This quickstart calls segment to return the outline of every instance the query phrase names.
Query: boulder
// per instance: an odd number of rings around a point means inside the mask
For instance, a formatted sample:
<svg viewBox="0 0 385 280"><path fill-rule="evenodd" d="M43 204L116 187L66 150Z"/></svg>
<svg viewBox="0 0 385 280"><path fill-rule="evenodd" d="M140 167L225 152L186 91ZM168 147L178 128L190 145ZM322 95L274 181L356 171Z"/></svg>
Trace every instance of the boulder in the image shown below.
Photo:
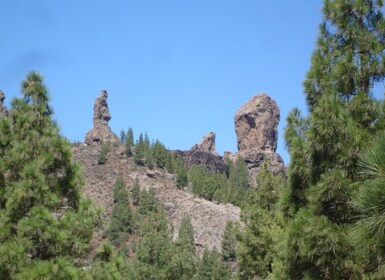
<svg viewBox="0 0 385 280"><path fill-rule="evenodd" d="M94 107L93 128L87 132L86 137L85 143L90 145L98 143L115 142L119 141L118 136L112 132L111 128L109 127L108 123L111 118L109 111L107 100L108 94L106 90L102 90L101 95L95 100Z"/></svg>

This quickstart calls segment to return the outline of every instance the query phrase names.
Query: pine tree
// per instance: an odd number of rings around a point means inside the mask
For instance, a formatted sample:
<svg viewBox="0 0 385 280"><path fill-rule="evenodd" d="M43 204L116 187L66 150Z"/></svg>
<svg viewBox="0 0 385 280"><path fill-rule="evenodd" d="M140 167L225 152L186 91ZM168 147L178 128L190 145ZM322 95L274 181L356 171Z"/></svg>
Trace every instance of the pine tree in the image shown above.
<svg viewBox="0 0 385 280"><path fill-rule="evenodd" d="M134 260L131 263L133 274L132 279L173 279L171 274L170 261L172 259L173 249L168 225L164 211L159 206L156 211L149 212L147 217L141 224L139 233L141 237L139 241Z"/></svg>
<svg viewBox="0 0 385 280"><path fill-rule="evenodd" d="M178 239L174 242L174 248L173 257L170 263L173 279L193 279L195 272L196 268L196 264L194 234L194 230L192 225L191 220L188 216L184 216L181 221L179 229Z"/></svg>
<svg viewBox="0 0 385 280"><path fill-rule="evenodd" d="M84 198L81 189L81 179L78 165L73 162L69 142L60 135L56 124L52 119L53 111L49 105L49 96L42 77L37 72L30 72L22 84L23 97L14 99L9 117L0 119L0 190L0 274L3 279L68 279L76 277L78 272L74 264L74 259L80 257L88 251L98 213L93 207L91 202Z"/></svg>
<svg viewBox="0 0 385 280"><path fill-rule="evenodd" d="M143 135L141 132L139 138L134 148L134 160L136 164L140 165L144 165L145 163L145 159L144 159L146 151L146 147L144 142Z"/></svg>
<svg viewBox="0 0 385 280"><path fill-rule="evenodd" d="M199 263L199 265L195 279L203 280L207 279L218 280L222 280L231 279L231 274L229 266L224 262L222 261L222 257L218 250L214 247L211 251L206 248L203 253L202 257Z"/></svg>
<svg viewBox="0 0 385 280"><path fill-rule="evenodd" d="M120 133L120 139L122 143L125 143L126 141L127 136L125 131L122 129Z"/></svg>
<svg viewBox="0 0 385 280"><path fill-rule="evenodd" d="M346 279L356 272L351 240L347 237L354 214L350 201L354 188L353 183L360 179L357 170L360 151L375 138L376 133L383 128L383 115L380 103L372 97L374 86L385 79L384 49L385 43L385 22L382 11L384 1L324 0L324 21L321 25L316 49L312 57L312 64L304 84L308 109L310 113L309 118L302 118L295 110L289 117L286 139L292 159L289 169L289 191L284 199L285 211L293 218L287 226L287 263L288 277L292 279L301 279L305 277L319 277L323 279Z"/></svg>
<svg viewBox="0 0 385 280"><path fill-rule="evenodd" d="M248 193L248 197L247 202L242 209L241 218L246 226L244 230L239 236L239 243L237 248L237 252L240 275L242 279L249 279L253 277L258 276L265 278L268 274L272 272L272 264L278 253L276 245L278 241L276 238L281 236L283 232L282 227L282 223L276 210L279 198L278 194L283 184L283 179L281 175L275 176L270 169L269 163L265 160L258 174L257 179L258 189L254 189Z"/></svg>
<svg viewBox="0 0 385 280"><path fill-rule="evenodd" d="M138 206L140 197L140 187L138 179L136 178L133 185L132 190L131 197L133 205Z"/></svg>
<svg viewBox="0 0 385 280"><path fill-rule="evenodd" d="M224 232L222 238L222 257L225 262L236 261L236 249L238 241L238 235L240 234L239 229L240 229L240 225L238 222L228 221L227 220Z"/></svg>
<svg viewBox="0 0 385 280"><path fill-rule="evenodd" d="M129 128L126 135L125 142L125 151L127 156L130 157L132 156L132 148L134 145L134 137L133 130L130 126Z"/></svg>
<svg viewBox="0 0 385 280"><path fill-rule="evenodd" d="M126 240L128 236L132 231L132 215L128 193L123 180L120 176L116 181L114 186L113 193L115 205L112 212L111 219L109 226L106 233L111 243L118 247Z"/></svg>
<svg viewBox="0 0 385 280"><path fill-rule="evenodd" d="M359 261L365 272L365 276L369 279L385 279L385 256L384 252L385 236L383 230L385 226L384 212L385 210L385 134L382 132L373 144L361 154L359 161L359 174L363 177L358 184L358 190L353 198L352 203L359 214L357 222L354 226L350 236L354 241L354 246L356 249Z"/></svg>
<svg viewBox="0 0 385 280"><path fill-rule="evenodd" d="M152 148L153 157L156 164L159 168L165 168L166 166L169 154L169 153L165 146L158 140L156 140Z"/></svg>
<svg viewBox="0 0 385 280"><path fill-rule="evenodd" d="M168 172L172 174L174 173L174 164L175 166L174 160L174 156L172 152L170 150L167 154L167 158L165 167L167 171Z"/></svg>
<svg viewBox="0 0 385 280"><path fill-rule="evenodd" d="M186 187L188 183L188 177L185 165L184 164L181 160L178 160L177 165L176 185L179 189Z"/></svg>

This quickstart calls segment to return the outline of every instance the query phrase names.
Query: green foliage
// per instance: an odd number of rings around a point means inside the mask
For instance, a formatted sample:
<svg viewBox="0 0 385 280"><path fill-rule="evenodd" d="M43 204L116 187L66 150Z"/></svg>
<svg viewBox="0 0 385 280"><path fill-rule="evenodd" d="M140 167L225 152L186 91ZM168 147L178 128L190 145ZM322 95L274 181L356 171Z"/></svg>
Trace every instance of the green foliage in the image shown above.
<svg viewBox="0 0 385 280"><path fill-rule="evenodd" d="M192 184L192 192L205 198L205 199L212 200L214 196L215 192L221 188L223 184L225 184L227 180L223 174L212 172L208 170L203 166L191 166L189 172L188 177Z"/></svg>
<svg viewBox="0 0 385 280"><path fill-rule="evenodd" d="M215 247L211 251L206 248L203 253L203 255L200 261L195 279L203 280L205 279L220 280L231 279L231 274L229 266L224 262L222 261L222 257Z"/></svg>
<svg viewBox="0 0 385 280"><path fill-rule="evenodd" d="M376 267L367 264L378 258L374 255L366 254L367 250L353 250L353 238L347 238L359 207L352 209L351 200L357 184L362 179L358 167L361 152L376 136L378 132L384 129L383 104L372 97L374 87L384 80L385 76L384 52L385 40L383 29L385 22L383 15L383 1L325 0L323 10L324 20L320 27L320 31L316 49L313 54L311 67L304 83L307 104L310 114L306 119L300 116L299 110L295 109L289 116L285 136L291 159L288 171L288 187L282 198L282 209L287 217L291 218L284 233L285 253L280 267L287 271L290 279L316 278L329 279L348 279L361 273L367 269L372 270Z"/></svg>
<svg viewBox="0 0 385 280"><path fill-rule="evenodd" d="M165 167L168 172L172 174L173 174L175 170L174 171L175 162L173 153L170 150L167 154L167 157Z"/></svg>
<svg viewBox="0 0 385 280"><path fill-rule="evenodd" d="M125 142L125 152L128 157L131 157L133 153L132 152L132 148L134 145L134 137L133 130L130 126L129 128L126 135Z"/></svg>
<svg viewBox="0 0 385 280"><path fill-rule="evenodd" d="M186 216L184 216L181 221L178 237L177 243L184 249L189 250L187 251L193 252L195 251L194 230L191 221L190 217Z"/></svg>
<svg viewBox="0 0 385 280"><path fill-rule="evenodd" d="M92 280L105 280L103 279L114 280L125 279L129 276L128 265L127 260L122 256L114 254L113 248L110 243L107 242L102 244L98 250L97 249L96 255L92 264L92 268L84 273L81 278Z"/></svg>
<svg viewBox="0 0 385 280"><path fill-rule="evenodd" d="M155 190L151 188L148 190L144 189L140 191L140 194L138 204L137 213L138 213L142 215L147 215L157 210L159 206L159 204L155 195Z"/></svg>
<svg viewBox="0 0 385 280"><path fill-rule="evenodd" d="M179 229L178 239L175 241L174 246L172 259L170 263L170 269L174 279L192 279L195 273L196 267L195 245L194 238L194 230L192 225L191 220L188 216L183 216Z"/></svg>
<svg viewBox="0 0 385 280"><path fill-rule="evenodd" d="M134 206L138 206L140 197L140 187L138 179L135 179L134 186L133 184L131 195L131 199Z"/></svg>
<svg viewBox="0 0 385 280"><path fill-rule="evenodd" d="M225 262L234 261L236 261L236 249L238 242L238 237L240 233L240 226L239 222L227 221L225 229L222 238L222 257Z"/></svg>
<svg viewBox="0 0 385 280"><path fill-rule="evenodd" d="M105 164L107 161L107 155L109 151L110 147L111 146L107 143L103 145L101 150L98 155L98 164L101 165Z"/></svg>
<svg viewBox="0 0 385 280"><path fill-rule="evenodd" d="M151 150L149 148L147 151L146 149L145 155L145 159L147 168L151 170L154 168L153 159L153 155Z"/></svg>
<svg viewBox="0 0 385 280"><path fill-rule="evenodd" d="M139 241L135 257L132 263L132 268L134 279L171 279L170 268L170 261L172 258L172 244L165 214L160 207L158 211L149 213L146 219L142 222L140 230L141 238Z"/></svg>
<svg viewBox="0 0 385 280"><path fill-rule="evenodd" d="M272 271L272 266L274 259L278 257L278 244L283 232L283 226L282 221L277 211L276 212L279 197L278 194L284 182L281 175L275 176L270 170L269 164L265 160L258 174L257 179L258 189L249 190L248 197L241 213L241 218L246 226L244 230L239 236L239 241L237 249L237 256L240 275L242 279L249 279L256 276L267 277Z"/></svg>
<svg viewBox="0 0 385 280"><path fill-rule="evenodd" d="M183 162L180 159L177 163L177 167L176 182L176 187L180 189L186 187L188 184L188 175L186 169Z"/></svg>
<svg viewBox="0 0 385 280"><path fill-rule="evenodd" d="M134 148L134 160L137 165L144 165L145 163L145 159L144 159L146 152L146 146L144 142L143 135L144 134L140 133L139 139Z"/></svg>
<svg viewBox="0 0 385 280"><path fill-rule="evenodd" d="M114 245L119 247L123 242L125 242L128 236L132 231L132 213L127 189L122 178L118 178L116 181L113 192L114 200L115 204L113 209L109 226L106 232L108 238Z"/></svg>
<svg viewBox="0 0 385 280"><path fill-rule="evenodd" d="M31 72L22 84L23 97L14 99L9 117L0 119L0 229L0 274L3 279L49 279L53 278L64 279L75 279L78 272L74 264L74 259L87 253L92 236L94 227L98 221L98 212L93 207L92 203L83 197L81 190L81 179L78 165L73 162L69 142L60 135L56 124L51 117L53 112L49 105L49 97L42 78L38 73Z"/></svg>
<svg viewBox="0 0 385 280"><path fill-rule="evenodd" d="M352 202L359 215L359 219L354 226L350 236L354 241L354 246L357 248L358 256L365 270L366 276L371 279L383 279L385 276L384 247L385 237L383 229L385 228L385 220L384 218L385 206L385 138L383 132L374 143L366 150L361 154L359 162L359 173L362 177L362 181L358 183L358 190L354 197Z"/></svg>
<svg viewBox="0 0 385 280"><path fill-rule="evenodd" d="M127 142L126 141L127 136L125 131L123 130L121 130L120 135L120 141L123 143Z"/></svg>
<svg viewBox="0 0 385 280"><path fill-rule="evenodd" d="M152 147L152 151L153 157L155 162L158 167L164 169L166 166L168 159L169 153L165 146L158 140L157 139Z"/></svg>

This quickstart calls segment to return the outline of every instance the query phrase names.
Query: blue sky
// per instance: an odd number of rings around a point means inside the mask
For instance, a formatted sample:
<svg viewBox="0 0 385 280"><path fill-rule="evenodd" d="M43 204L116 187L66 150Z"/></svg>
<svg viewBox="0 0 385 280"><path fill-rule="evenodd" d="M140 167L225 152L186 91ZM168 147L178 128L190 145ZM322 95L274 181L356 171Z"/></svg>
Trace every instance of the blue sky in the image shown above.
<svg viewBox="0 0 385 280"><path fill-rule="evenodd" d="M83 141L88 130L92 128L93 102L103 88L109 92L109 105L112 118L109 126L119 135L121 129L133 128L136 135L146 130L151 138L157 138L173 149L188 149L210 131L216 132L216 146L219 153L237 150L234 128L234 115L237 109L254 95L261 92L268 93L278 104L281 110L278 150L287 164L290 159L285 149L283 136L286 115L294 106L305 110L302 82L310 65L310 57L315 45L321 16L322 0L273 1L251 0L224 1L196 0L165 0L161 1L137 0L92 1L2 0L0 6L2 13L0 20L0 87L7 95L6 104L15 96L20 96L20 83L29 71L36 70L43 75L50 92L55 114L63 135L74 141Z"/></svg>

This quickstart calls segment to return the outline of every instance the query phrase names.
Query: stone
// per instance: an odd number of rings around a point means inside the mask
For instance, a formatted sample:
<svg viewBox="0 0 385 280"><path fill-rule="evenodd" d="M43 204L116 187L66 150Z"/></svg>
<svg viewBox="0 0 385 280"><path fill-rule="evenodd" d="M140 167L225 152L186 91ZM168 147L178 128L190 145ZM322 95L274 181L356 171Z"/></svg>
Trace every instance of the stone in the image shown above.
<svg viewBox="0 0 385 280"><path fill-rule="evenodd" d="M183 161L186 167L189 167L195 165L201 165L206 167L209 171L224 173L228 173L229 169L224 160L221 156L208 152L203 151L196 149L192 149L185 151L177 150L173 151L175 156Z"/></svg>
<svg viewBox="0 0 385 280"><path fill-rule="evenodd" d="M93 128L87 132L86 137L85 143L89 145L100 143L109 143L118 142L119 140L118 136L112 132L111 128L109 127L108 123L111 118L109 111L107 100L108 94L106 90L102 90L101 95L95 100L94 107Z"/></svg>
<svg viewBox="0 0 385 280"><path fill-rule="evenodd" d="M210 132L205 136L204 136L200 143L193 146L192 149L193 150L197 150L210 153L217 155L217 153L215 147L215 142L216 136L214 132Z"/></svg>
<svg viewBox="0 0 385 280"><path fill-rule="evenodd" d="M278 134L277 127L280 120L280 111L275 101L271 97L264 93L262 93L251 98L249 102L243 105L235 114L235 129L237 137L238 147L238 151L241 152L253 149L266 150L275 152L277 147Z"/></svg>
<svg viewBox="0 0 385 280"><path fill-rule="evenodd" d="M239 155L244 159L250 174L252 184L256 185L256 177L261 166L264 161L268 160L270 165L271 171L276 175L281 173L285 175L285 168L283 160L280 155L276 153L278 137L277 127L280 120L280 111L276 103L271 97L264 93L253 97L236 112L234 119L238 148L238 153L235 154L227 153L227 157L234 162Z"/></svg>
<svg viewBox="0 0 385 280"><path fill-rule="evenodd" d="M8 112L7 108L3 105L5 99L5 95L3 91L0 90L0 117L3 117L8 116Z"/></svg>

